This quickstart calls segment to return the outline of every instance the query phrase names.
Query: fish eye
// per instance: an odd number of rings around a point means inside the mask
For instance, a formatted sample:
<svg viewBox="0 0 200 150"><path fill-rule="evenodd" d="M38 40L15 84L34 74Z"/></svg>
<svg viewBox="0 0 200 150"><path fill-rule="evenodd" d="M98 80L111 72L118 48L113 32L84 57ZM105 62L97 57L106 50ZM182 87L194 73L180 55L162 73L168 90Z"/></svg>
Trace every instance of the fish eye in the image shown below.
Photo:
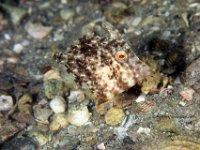
<svg viewBox="0 0 200 150"><path fill-rule="evenodd" d="M116 60L120 62L125 62L127 60L127 56L128 57L126 52L124 51L118 51L115 56Z"/></svg>

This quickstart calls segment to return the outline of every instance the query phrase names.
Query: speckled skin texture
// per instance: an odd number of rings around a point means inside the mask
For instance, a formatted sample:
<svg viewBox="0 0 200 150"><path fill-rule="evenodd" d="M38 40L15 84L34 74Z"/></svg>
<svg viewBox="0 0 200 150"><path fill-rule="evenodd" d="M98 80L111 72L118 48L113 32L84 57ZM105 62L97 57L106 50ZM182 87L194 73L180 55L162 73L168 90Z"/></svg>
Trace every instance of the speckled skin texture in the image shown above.
<svg viewBox="0 0 200 150"><path fill-rule="evenodd" d="M104 24L106 29L110 32L110 38L104 38L96 35L88 37L89 36L83 36L70 47L66 53L61 53L58 60L61 64L65 65L68 71L69 72L74 74L78 83L79 83L81 87L86 87L93 93L97 100L98 105L113 99L115 97L121 93L125 91L139 82L146 76L150 73L149 67L140 60L134 53L129 46L120 36L119 32L112 28L111 24ZM127 55L127 59L121 62L116 59L116 53L119 51L124 51Z"/></svg>

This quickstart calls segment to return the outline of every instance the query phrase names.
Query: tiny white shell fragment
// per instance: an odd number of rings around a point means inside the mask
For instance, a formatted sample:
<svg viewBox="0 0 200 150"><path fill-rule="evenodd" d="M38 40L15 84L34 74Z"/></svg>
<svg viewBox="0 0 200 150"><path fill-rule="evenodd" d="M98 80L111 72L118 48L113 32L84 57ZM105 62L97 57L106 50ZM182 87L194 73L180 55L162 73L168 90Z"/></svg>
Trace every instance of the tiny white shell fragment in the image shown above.
<svg viewBox="0 0 200 150"><path fill-rule="evenodd" d="M80 106L79 108L70 110L68 114L68 121L72 124L77 126L81 126L87 123L91 115L89 112L87 107L85 106Z"/></svg>
<svg viewBox="0 0 200 150"><path fill-rule="evenodd" d="M0 111L6 111L10 110L13 106L13 100L11 96L5 95L1 95L0 98Z"/></svg>
<svg viewBox="0 0 200 150"><path fill-rule="evenodd" d="M142 95L139 96L136 100L137 103L144 102L146 97L143 93Z"/></svg>
<svg viewBox="0 0 200 150"><path fill-rule="evenodd" d="M59 96L57 96L53 99L52 99L50 103L49 102L50 107L54 112L55 113L61 113L65 112L66 108L66 103L63 97Z"/></svg>
<svg viewBox="0 0 200 150"><path fill-rule="evenodd" d="M151 130L150 129L150 128L139 127L139 129L137 131L138 134L142 134L145 133L143 134L149 135Z"/></svg>
<svg viewBox="0 0 200 150"><path fill-rule="evenodd" d="M179 104L181 106L185 106L187 104L183 101L180 101Z"/></svg>

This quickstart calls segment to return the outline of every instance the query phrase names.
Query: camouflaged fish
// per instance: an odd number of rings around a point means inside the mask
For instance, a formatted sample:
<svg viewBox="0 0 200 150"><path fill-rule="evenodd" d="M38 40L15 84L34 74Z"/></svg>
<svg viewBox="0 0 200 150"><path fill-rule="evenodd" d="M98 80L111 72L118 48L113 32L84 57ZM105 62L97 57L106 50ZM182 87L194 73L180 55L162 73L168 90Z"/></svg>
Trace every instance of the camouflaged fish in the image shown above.
<svg viewBox="0 0 200 150"><path fill-rule="evenodd" d="M129 45L122 39L118 31L114 29L112 25L104 21L103 26L110 34L110 38L101 37L97 35L93 36L83 36L77 41L64 53L60 53L57 60L60 63L66 66L68 72L72 73L75 77L81 87L87 87L92 93L95 97L97 106L112 100L121 93L132 87L137 83L141 82L144 77L150 74L150 68L138 58L131 49Z"/></svg>

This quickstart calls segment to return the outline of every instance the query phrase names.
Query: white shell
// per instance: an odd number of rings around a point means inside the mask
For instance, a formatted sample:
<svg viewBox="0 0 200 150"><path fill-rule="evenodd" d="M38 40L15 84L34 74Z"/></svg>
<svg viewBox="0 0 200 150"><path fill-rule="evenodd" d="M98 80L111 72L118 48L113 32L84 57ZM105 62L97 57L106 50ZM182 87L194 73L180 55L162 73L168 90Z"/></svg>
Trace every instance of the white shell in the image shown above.
<svg viewBox="0 0 200 150"><path fill-rule="evenodd" d="M143 133L147 135L149 135L151 131L151 129L149 128L139 127L139 129L137 131L138 134L142 134Z"/></svg>
<svg viewBox="0 0 200 150"><path fill-rule="evenodd" d="M63 97L59 96L57 96L53 99L52 99L50 103L49 102L50 107L54 112L55 113L61 113L65 112L66 108L66 103Z"/></svg>
<svg viewBox="0 0 200 150"><path fill-rule="evenodd" d="M137 103L144 102L146 98L147 97L143 94L139 96L136 100Z"/></svg>

